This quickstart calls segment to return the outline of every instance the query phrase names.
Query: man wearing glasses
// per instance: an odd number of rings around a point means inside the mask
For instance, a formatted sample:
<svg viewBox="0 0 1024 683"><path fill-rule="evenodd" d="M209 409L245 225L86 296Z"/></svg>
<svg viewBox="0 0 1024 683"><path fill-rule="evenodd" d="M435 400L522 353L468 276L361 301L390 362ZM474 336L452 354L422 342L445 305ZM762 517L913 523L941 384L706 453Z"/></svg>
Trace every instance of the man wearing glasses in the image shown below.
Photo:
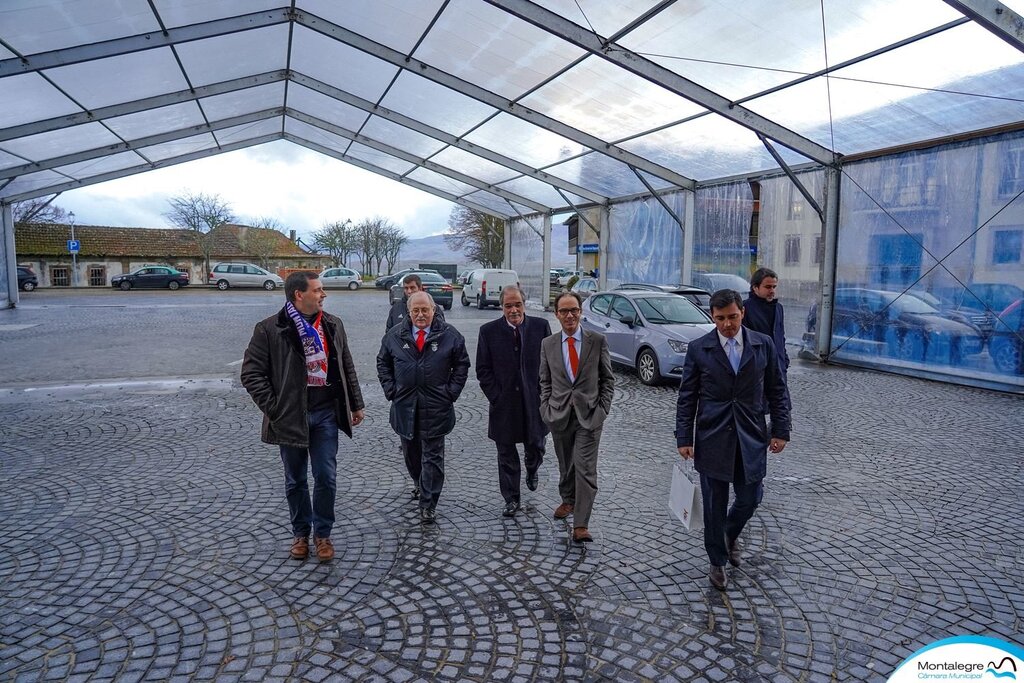
<svg viewBox="0 0 1024 683"><path fill-rule="evenodd" d="M614 378L606 340L603 335L581 329L579 325L582 301L577 293L562 292L555 300L556 314L562 329L542 341L540 368L540 415L550 428L560 471L559 491L562 502L554 512L554 517L561 520L573 514L573 540L579 544L593 540L588 528L593 504L597 491L597 458L603 422L610 411L614 388Z"/></svg>
<svg viewBox="0 0 1024 683"><path fill-rule="evenodd" d="M504 316L480 327L476 359L476 372L481 388L489 402L488 437L496 443L500 492L505 500L504 517L513 517L520 510L521 468L516 444L523 443L527 486L532 492L538 489L538 470L542 462L548 429L539 414L539 367L542 341L552 333L547 319L525 316L525 297L519 286L509 285L501 289L499 300Z"/></svg>

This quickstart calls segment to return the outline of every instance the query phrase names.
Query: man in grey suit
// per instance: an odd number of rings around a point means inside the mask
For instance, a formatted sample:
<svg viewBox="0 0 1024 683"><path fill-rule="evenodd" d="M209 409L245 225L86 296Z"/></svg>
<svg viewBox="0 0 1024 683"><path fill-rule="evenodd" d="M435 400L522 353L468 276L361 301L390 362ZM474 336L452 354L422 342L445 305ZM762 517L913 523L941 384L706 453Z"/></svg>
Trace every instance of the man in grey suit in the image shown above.
<svg viewBox="0 0 1024 683"><path fill-rule="evenodd" d="M574 515L573 541L580 543L593 541L588 528L594 500L597 492L597 457L603 423L609 413L614 392L614 379L606 338L601 334L583 330L579 327L582 299L574 292L564 292L555 299L556 315L561 325L561 331L545 338L541 346L540 381L540 415L551 431L560 472L559 490L562 502L554 512L555 519L564 519L570 514Z"/></svg>

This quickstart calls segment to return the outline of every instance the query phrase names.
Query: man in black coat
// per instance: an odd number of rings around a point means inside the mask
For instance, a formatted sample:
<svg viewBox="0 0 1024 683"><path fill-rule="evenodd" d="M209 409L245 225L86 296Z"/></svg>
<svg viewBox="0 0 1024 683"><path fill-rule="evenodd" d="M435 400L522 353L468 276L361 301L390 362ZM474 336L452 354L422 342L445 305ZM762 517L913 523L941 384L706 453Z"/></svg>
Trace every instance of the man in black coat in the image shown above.
<svg viewBox="0 0 1024 683"><path fill-rule="evenodd" d="M758 268L750 278L751 289L747 298L743 303L743 326L771 337L774 344L780 371L785 375L790 364L785 341L784 307L776 297L778 277L775 272L767 268Z"/></svg>
<svg viewBox="0 0 1024 683"><path fill-rule="evenodd" d="M413 273L405 276L402 280L403 294L403 298L392 305L387 319L385 332L400 322L406 321L408 312L407 307L408 298L414 293L419 291L423 291L422 281L419 275ZM441 309L435 310L435 316L438 320L443 321L444 317Z"/></svg>
<svg viewBox="0 0 1024 683"><path fill-rule="evenodd" d="M455 426L454 403L459 397L467 381L470 363L463 336L453 327L434 317L435 304L427 292L417 292L408 298L409 324L395 324L383 337L377 360L378 377L387 400L391 401L390 424L401 439L407 469L414 483L413 497L419 499L421 522L429 524L436 520L436 507L444 480L444 438Z"/></svg>
<svg viewBox="0 0 1024 683"><path fill-rule="evenodd" d="M717 589L724 590L727 584L725 569L726 562L738 567L742 563L737 539L762 499L768 452L781 453L790 438L790 413L785 397L785 379L778 366L778 358L771 338L742 326L744 311L741 295L733 290L719 290L710 299L711 315L717 329L690 343L685 359L678 395L675 435L679 454L685 460L694 459L694 468L700 475L705 525L704 541L710 564L709 580ZM730 482L735 494L735 502L728 510ZM771 417L770 437L765 418L766 407Z"/></svg>
<svg viewBox="0 0 1024 683"><path fill-rule="evenodd" d="M482 390L489 402L488 437L496 442L500 491L505 501L504 516L513 517L520 508L521 473L517 443L524 443L527 487L534 492L538 486L538 469L542 463L548 426L540 419L539 408L540 399L539 372L541 341L552 333L547 320L525 316L525 297L520 287L511 285L503 288L498 299L504 316L480 327L476 359L476 374Z"/></svg>
<svg viewBox="0 0 1024 683"><path fill-rule="evenodd" d="M285 282L286 305L281 311L256 325L244 357L240 376L241 382L263 414L261 437L264 442L279 445L285 472L285 488L290 514L293 536L290 554L295 559L305 559L309 553L309 535L312 530L318 560L327 561L335 556L330 534L335 520L336 466L339 428L351 437L353 427L362 423L364 404L342 320L323 311L324 289L316 274L309 272L295 272ZM307 479L307 464L311 467L314 479L313 497L310 501Z"/></svg>

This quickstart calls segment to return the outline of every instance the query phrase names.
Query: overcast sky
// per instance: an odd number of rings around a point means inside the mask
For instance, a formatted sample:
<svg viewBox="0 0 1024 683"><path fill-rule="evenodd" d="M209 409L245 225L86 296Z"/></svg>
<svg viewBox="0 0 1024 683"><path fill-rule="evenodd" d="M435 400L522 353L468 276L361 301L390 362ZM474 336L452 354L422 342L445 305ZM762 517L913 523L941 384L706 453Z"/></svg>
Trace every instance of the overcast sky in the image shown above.
<svg viewBox="0 0 1024 683"><path fill-rule="evenodd" d="M379 215L391 220L413 238L445 232L453 203L356 167L282 140L252 148L222 154L64 193L55 200L56 205L74 212L76 224L133 227L171 227L162 214L168 210L168 198L188 191L215 194L227 201L240 219L264 216L276 218L288 229L296 229L299 235L309 235L327 222L350 219L354 222Z"/></svg>

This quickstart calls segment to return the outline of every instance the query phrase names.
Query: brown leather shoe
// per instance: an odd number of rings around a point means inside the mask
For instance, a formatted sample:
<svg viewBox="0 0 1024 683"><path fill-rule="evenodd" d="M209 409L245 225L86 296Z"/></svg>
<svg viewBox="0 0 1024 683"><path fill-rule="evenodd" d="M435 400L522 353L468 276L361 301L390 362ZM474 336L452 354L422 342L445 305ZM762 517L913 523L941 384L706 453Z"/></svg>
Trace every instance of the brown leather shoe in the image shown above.
<svg viewBox="0 0 1024 683"><path fill-rule="evenodd" d="M711 565L709 573L709 580L716 589L723 591L726 589L728 581L724 566L717 566Z"/></svg>
<svg viewBox="0 0 1024 683"><path fill-rule="evenodd" d="M734 539L728 543L728 560L731 565L735 567L741 567L742 561L741 552L738 543L738 539Z"/></svg>
<svg viewBox="0 0 1024 683"><path fill-rule="evenodd" d="M593 537L589 532L587 527L575 527L573 531L573 541L577 543L587 543L593 541Z"/></svg>
<svg viewBox="0 0 1024 683"><path fill-rule="evenodd" d="M301 560L305 560L309 554L309 541L307 537L294 537L290 550L290 555L292 559Z"/></svg>
<svg viewBox="0 0 1024 683"><path fill-rule="evenodd" d="M316 548L316 554L319 561L323 562L332 560L335 555L333 544L330 538L320 538L314 537L314 541Z"/></svg>
<svg viewBox="0 0 1024 683"><path fill-rule="evenodd" d="M574 509L574 505L566 503L563 503L557 507L554 512L554 519L564 519L572 513Z"/></svg>

